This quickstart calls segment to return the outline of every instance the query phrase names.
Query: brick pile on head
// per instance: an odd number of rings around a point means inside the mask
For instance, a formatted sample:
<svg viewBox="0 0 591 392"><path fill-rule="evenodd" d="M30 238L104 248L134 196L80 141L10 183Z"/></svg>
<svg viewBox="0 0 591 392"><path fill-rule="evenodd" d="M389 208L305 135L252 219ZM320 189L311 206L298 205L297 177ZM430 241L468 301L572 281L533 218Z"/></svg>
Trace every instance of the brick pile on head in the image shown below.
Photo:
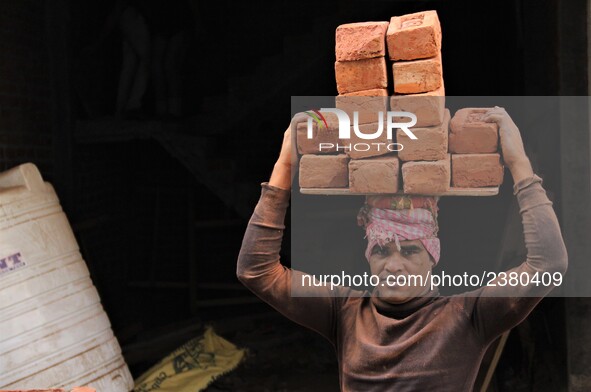
<svg viewBox="0 0 591 392"><path fill-rule="evenodd" d="M407 15L391 17L390 22L368 22L345 24L336 29L335 72L338 94L334 107L346 112L353 122L353 111L357 112L358 131L365 134L375 133L381 122L384 131L375 139L367 140L359 137L352 126L350 138L345 145L338 137L338 122L336 116L327 113L325 126L313 123L312 140L307 136L308 124L298 123L296 138L298 154L303 154L300 164L300 188L348 188L351 192L370 194L387 194L398 193L432 195L445 194L451 187L474 188L501 185L503 178L503 168L498 150L498 130L496 124L480 122L480 118L487 109L468 108L459 110L452 119L449 110L445 108L445 94L442 69L441 42L441 27L436 11L425 11ZM388 110L410 112L416 114L417 122L411 129L417 139L412 139L400 128L388 139L385 114ZM360 143L369 147L360 149L352 148ZM319 150L319 143L332 147ZM384 146L398 145L397 151ZM378 112L384 113L384 118L378 118Z"/></svg>

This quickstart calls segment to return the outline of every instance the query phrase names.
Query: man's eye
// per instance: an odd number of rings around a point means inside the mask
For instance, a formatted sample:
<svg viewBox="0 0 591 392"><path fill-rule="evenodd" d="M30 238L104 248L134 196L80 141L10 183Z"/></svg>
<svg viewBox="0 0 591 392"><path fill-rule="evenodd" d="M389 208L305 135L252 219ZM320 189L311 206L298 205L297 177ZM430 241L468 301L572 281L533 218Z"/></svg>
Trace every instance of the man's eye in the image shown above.
<svg viewBox="0 0 591 392"><path fill-rule="evenodd" d="M405 256L409 256L415 253L415 251L410 249L402 249L401 252L402 255Z"/></svg>
<svg viewBox="0 0 591 392"><path fill-rule="evenodd" d="M384 256L388 254L388 252L387 248L383 247L381 247L378 245L376 245L372 250L372 255L377 255Z"/></svg>

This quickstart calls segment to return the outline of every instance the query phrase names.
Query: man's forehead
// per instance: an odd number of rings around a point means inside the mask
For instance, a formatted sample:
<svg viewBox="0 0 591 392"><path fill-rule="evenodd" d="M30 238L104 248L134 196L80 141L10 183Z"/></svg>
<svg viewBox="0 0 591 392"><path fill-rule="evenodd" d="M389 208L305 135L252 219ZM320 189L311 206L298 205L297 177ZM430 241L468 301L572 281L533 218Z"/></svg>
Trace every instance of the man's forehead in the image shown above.
<svg viewBox="0 0 591 392"><path fill-rule="evenodd" d="M401 246L414 246L424 249L424 247L423 243L419 240L403 240L399 241ZM387 246L396 246L394 241L392 241L388 243Z"/></svg>

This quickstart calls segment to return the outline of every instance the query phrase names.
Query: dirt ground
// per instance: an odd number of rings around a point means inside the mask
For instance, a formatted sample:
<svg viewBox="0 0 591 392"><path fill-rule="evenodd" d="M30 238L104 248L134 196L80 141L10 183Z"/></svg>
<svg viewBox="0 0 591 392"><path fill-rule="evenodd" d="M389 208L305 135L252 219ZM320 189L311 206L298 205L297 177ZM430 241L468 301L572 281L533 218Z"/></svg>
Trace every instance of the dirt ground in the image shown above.
<svg viewBox="0 0 591 392"><path fill-rule="evenodd" d="M238 346L248 349L248 355L241 365L232 372L219 378L205 390L209 392L225 391L246 392L255 391L259 392L270 391L277 392L322 391L326 392L339 391L336 355L331 344L321 336L302 327L278 315L270 319L254 323L250 328L244 328L232 335L224 334L223 336Z"/></svg>

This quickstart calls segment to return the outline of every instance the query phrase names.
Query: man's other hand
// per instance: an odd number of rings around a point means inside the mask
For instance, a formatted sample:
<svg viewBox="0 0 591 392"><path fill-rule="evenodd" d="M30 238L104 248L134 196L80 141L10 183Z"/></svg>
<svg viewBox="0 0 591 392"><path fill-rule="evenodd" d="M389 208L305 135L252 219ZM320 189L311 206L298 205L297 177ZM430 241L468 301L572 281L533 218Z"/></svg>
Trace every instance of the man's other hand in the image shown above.
<svg viewBox="0 0 591 392"><path fill-rule="evenodd" d="M522 179L533 176L533 170L525 151L521 135L519 129L504 108L496 106L491 109L483 116L482 120L486 122L496 122L499 128L499 134L503 161L510 171L513 177L515 183Z"/></svg>

